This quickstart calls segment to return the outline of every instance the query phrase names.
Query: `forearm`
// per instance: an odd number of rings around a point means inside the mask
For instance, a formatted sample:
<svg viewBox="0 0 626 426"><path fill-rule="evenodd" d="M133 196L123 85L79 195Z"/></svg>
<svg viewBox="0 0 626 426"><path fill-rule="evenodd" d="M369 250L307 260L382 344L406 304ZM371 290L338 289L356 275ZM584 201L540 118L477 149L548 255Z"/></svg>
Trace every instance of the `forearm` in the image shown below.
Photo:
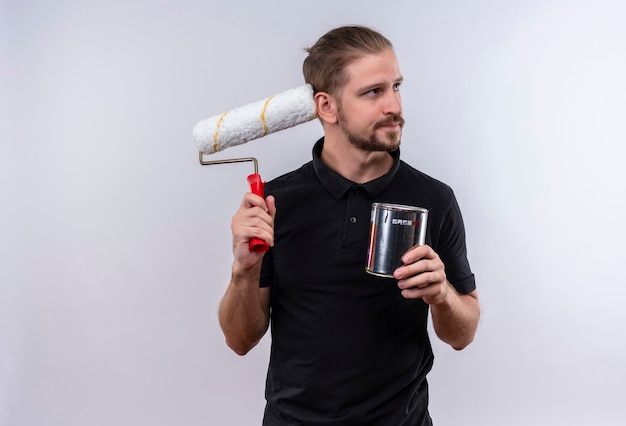
<svg viewBox="0 0 626 426"><path fill-rule="evenodd" d="M438 337L443 341L449 344L456 350L461 350L470 344L474 338L480 316L480 309L476 291L465 295L459 295L449 283L449 287L444 301L435 305L431 305L431 309L434 329Z"/></svg>
<svg viewBox="0 0 626 426"><path fill-rule="evenodd" d="M237 271L237 267L233 267L233 273L219 308L219 320L227 345L239 355L244 355L258 343L267 330L269 323L269 289L259 289L259 273L255 271L244 273Z"/></svg>

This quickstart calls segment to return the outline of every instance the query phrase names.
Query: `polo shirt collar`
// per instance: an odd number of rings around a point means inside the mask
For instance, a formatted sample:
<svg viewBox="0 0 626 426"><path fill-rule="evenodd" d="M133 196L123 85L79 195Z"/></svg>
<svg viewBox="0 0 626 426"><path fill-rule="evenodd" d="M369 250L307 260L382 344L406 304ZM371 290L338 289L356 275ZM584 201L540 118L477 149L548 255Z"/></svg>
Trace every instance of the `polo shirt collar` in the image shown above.
<svg viewBox="0 0 626 426"><path fill-rule="evenodd" d="M393 157L394 162L389 172L382 176L376 179L363 184L358 184L343 177L322 162L321 157L324 141L324 136L316 142L313 148L313 164L316 175L323 185L335 199L339 199L345 195L347 191L355 186L359 186L365 190L371 197L376 197L387 187L395 176L400 164L400 151L399 149L394 152L388 152Z"/></svg>

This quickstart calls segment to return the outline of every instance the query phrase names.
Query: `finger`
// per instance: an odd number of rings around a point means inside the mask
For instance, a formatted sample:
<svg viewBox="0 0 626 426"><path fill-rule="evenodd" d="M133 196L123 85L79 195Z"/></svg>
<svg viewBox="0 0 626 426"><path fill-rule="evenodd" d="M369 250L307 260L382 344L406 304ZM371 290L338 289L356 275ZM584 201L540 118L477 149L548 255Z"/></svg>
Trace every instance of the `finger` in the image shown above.
<svg viewBox="0 0 626 426"><path fill-rule="evenodd" d="M424 292L422 289L416 288L410 288L408 289L402 289L401 294L401 296L405 298L406 299L419 299L424 297Z"/></svg>
<svg viewBox="0 0 626 426"><path fill-rule="evenodd" d="M404 264L408 264L413 263L423 258L430 258L437 254L434 251L430 246L426 245L416 245L410 249L402 256L402 260Z"/></svg>
<svg viewBox="0 0 626 426"><path fill-rule="evenodd" d="M437 292L432 286L428 286L424 288L416 287L405 288L401 289L401 295L405 298L409 299L426 298L432 298Z"/></svg>
<svg viewBox="0 0 626 426"><path fill-rule="evenodd" d="M247 209L253 207L258 207L267 212L267 207L265 201L262 197L250 192L247 193L245 193L240 206L241 209Z"/></svg>
<svg viewBox="0 0 626 426"><path fill-rule="evenodd" d="M269 195L266 199L266 202L267 210L273 220L275 218L276 210L276 204L274 196Z"/></svg>
<svg viewBox="0 0 626 426"><path fill-rule="evenodd" d="M272 219L269 215L264 213L261 217L251 217L245 224L246 228L246 234L249 239L255 238L259 238L267 242L268 244L273 245L273 223Z"/></svg>
<svg viewBox="0 0 626 426"><path fill-rule="evenodd" d="M427 272L431 272L436 271L443 270L443 266L442 262L438 259L432 259L422 258L414 262L400 267L394 271L394 277L399 280L407 279L413 277L422 275Z"/></svg>
<svg viewBox="0 0 626 426"><path fill-rule="evenodd" d="M274 197L270 196L268 198L268 202L261 197L252 193L245 193L240 206L234 217L235 220L246 220L250 218L259 217L271 226L273 226L273 221L275 213L275 206ZM267 204L271 202L271 206Z"/></svg>
<svg viewBox="0 0 626 426"><path fill-rule="evenodd" d="M431 285L435 285L443 282L442 277L446 276L438 271L433 272L429 271L430 272L425 272L415 275L409 277L398 281L398 287L402 289L419 288L426 288Z"/></svg>
<svg viewBox="0 0 626 426"><path fill-rule="evenodd" d="M444 290L439 287L441 286L429 286L425 288L416 288L402 289L401 294L404 298L409 299L416 299L421 298L425 302L429 304L442 298Z"/></svg>
<svg viewBox="0 0 626 426"><path fill-rule="evenodd" d="M271 236L273 233L273 219L270 215L260 208L256 207L251 207L253 208L244 209L234 216L232 222L233 233L246 239L257 238L261 238L261 234Z"/></svg>

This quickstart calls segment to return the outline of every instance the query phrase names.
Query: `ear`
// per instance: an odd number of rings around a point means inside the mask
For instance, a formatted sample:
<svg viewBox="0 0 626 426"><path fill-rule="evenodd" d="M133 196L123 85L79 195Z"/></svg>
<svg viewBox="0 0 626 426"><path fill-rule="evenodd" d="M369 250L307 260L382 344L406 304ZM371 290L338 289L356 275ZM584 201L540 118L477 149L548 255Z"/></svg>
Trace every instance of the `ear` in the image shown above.
<svg viewBox="0 0 626 426"><path fill-rule="evenodd" d="M318 117L324 122L334 124L337 122L337 104L333 97L329 94L325 92L317 92L314 96L314 100Z"/></svg>

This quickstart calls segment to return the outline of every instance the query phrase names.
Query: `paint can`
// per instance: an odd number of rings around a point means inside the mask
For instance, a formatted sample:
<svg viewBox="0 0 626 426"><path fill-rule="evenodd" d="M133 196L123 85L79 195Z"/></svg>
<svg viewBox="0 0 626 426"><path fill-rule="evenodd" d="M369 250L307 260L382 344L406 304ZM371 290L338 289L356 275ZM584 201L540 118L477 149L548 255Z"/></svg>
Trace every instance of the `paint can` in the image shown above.
<svg viewBox="0 0 626 426"><path fill-rule="evenodd" d="M424 208L404 205L384 203L373 203L371 209L370 238L366 271L371 274L383 277L393 278L393 272L402 264L401 257L412 247L425 244L428 210Z"/></svg>

